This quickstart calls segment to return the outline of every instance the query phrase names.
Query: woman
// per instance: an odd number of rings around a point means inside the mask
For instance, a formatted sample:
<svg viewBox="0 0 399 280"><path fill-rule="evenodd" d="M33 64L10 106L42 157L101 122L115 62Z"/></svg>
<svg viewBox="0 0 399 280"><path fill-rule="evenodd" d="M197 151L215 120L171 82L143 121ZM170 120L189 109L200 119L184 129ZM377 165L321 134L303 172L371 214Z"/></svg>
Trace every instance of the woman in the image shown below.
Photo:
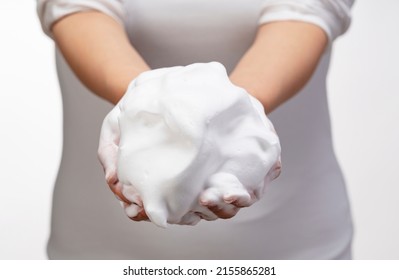
<svg viewBox="0 0 399 280"><path fill-rule="evenodd" d="M72 1L54 0L44 1L38 0L38 10L44 31L57 42L57 68L63 97L64 115L64 139L63 156L54 192L51 234L48 245L49 258L133 259L351 259L352 227L349 204L343 179L332 148L325 82L333 40L348 29L351 0L315 0L309 1L287 0L227 0L155 1L80 0ZM149 223L132 221L123 216L117 201L112 199L106 185L96 154L100 126L105 115L124 94L128 84L139 74L150 69L218 60L228 69L232 82L241 87L260 100L279 134L283 153L283 171L278 180L272 183L262 200L243 210L230 220L204 221L194 227L171 226L166 230L160 229ZM106 101L96 97L90 91Z"/></svg>

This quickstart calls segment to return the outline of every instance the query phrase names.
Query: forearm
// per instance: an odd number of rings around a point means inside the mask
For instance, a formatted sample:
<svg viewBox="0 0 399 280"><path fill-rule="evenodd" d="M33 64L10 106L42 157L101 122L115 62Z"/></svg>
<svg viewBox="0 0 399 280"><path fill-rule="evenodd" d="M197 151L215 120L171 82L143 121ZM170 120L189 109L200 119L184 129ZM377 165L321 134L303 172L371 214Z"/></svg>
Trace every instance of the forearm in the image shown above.
<svg viewBox="0 0 399 280"><path fill-rule="evenodd" d="M125 92L130 81L143 71L149 70L149 66L146 63L132 46L129 41L123 27L110 17L99 12L92 11L88 12L76 13L61 19L53 25L52 30L56 43L70 66L80 80L93 92L114 104L116 104Z"/></svg>
<svg viewBox="0 0 399 280"><path fill-rule="evenodd" d="M283 22L274 22L263 25L259 28L255 42L242 58L237 65L230 77L233 83L244 88L252 95L261 101L264 106L267 113L269 113L294 95L307 83L315 69L322 54L327 44L327 37L323 30L315 25L302 22L293 22L285 21Z"/></svg>

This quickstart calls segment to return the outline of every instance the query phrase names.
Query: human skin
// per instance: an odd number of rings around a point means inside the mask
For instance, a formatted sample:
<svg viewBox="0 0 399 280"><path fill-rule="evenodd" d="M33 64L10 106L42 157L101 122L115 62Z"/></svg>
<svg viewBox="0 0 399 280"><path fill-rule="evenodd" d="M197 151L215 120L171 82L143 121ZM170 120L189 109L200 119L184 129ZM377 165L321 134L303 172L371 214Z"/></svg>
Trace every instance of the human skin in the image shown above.
<svg viewBox="0 0 399 280"><path fill-rule="evenodd" d="M296 21L282 21L261 25L258 29L255 41L240 60L229 77L233 83L245 89L262 103L267 113L271 112L294 95L307 83L315 69L328 43L327 34L319 27L312 24ZM115 105L124 94L130 82L141 73L151 69L130 43L123 26L110 17L102 13L93 11L70 14L56 22L51 29L56 43L68 63L79 79L94 93ZM125 202L130 203L123 195L117 177L107 178L107 183L119 199ZM208 208L221 218L229 218L233 216L216 208ZM146 220L147 216L144 211L135 216L132 220ZM235 216L241 205L237 205Z"/></svg>

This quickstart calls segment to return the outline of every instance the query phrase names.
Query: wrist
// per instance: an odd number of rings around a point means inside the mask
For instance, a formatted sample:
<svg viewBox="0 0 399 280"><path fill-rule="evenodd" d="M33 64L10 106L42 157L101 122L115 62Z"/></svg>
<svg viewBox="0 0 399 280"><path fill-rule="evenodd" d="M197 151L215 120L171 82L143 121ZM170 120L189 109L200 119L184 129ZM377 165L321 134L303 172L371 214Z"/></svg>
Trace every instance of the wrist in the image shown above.
<svg viewBox="0 0 399 280"><path fill-rule="evenodd" d="M107 90L106 99L113 104L116 105L126 92L127 89L132 80L136 78L140 73L150 70L149 67L141 67L140 69L132 67L127 67L116 71L110 71L110 73L106 75L106 82L105 80Z"/></svg>
<svg viewBox="0 0 399 280"><path fill-rule="evenodd" d="M279 106L282 102L280 99L282 95L282 89L276 81L272 82L254 83L253 76L251 75L237 75L233 72L230 77L230 81L237 86L241 87L246 90L249 94L257 99L263 105L265 112L270 113ZM267 80L264 76L261 80Z"/></svg>

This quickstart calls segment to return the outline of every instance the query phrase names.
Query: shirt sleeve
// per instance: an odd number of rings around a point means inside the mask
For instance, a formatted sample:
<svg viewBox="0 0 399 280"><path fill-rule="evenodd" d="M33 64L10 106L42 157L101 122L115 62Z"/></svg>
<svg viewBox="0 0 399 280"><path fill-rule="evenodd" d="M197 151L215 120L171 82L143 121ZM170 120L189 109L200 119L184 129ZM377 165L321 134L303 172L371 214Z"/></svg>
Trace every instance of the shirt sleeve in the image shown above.
<svg viewBox="0 0 399 280"><path fill-rule="evenodd" d="M316 25L323 29L327 35L330 45L334 40L334 39L343 34L349 27L351 20L350 10L355 0L264 0L262 4L261 13L259 21L259 24L264 24L269 22L289 20L300 21L311 23Z"/></svg>
<svg viewBox="0 0 399 280"><path fill-rule="evenodd" d="M62 18L70 14L84 11L93 10L99 11L110 16L123 25L124 12L122 0L37 0L37 12L44 32L52 38L51 27L53 23Z"/></svg>

